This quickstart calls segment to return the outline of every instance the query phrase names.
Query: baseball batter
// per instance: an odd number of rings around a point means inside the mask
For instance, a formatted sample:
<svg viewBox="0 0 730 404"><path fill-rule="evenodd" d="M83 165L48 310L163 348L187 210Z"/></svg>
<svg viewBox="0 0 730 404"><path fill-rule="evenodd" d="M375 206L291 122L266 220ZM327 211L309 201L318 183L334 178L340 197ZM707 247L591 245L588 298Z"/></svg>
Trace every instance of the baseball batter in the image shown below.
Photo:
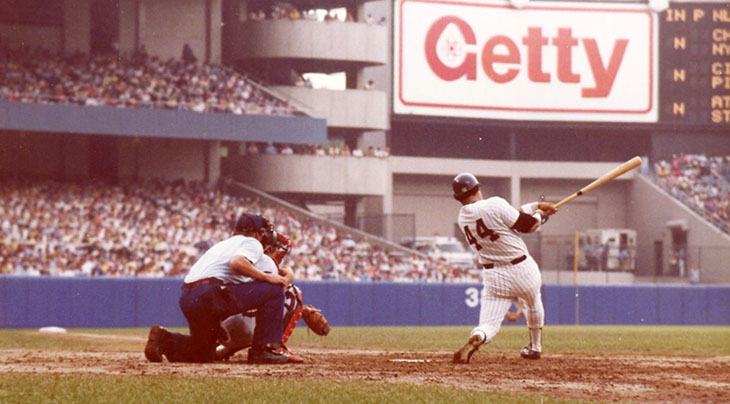
<svg viewBox="0 0 730 404"><path fill-rule="evenodd" d="M483 289L479 325L472 330L470 337L466 344L454 354L453 363L468 363L473 355L481 345L491 342L499 331L503 319L515 298L523 299L527 308L525 315L530 337L530 344L521 350L521 357L527 359L539 359L541 355L541 334L544 321L544 310L540 294L541 276L538 266L530 255L524 242L518 233L532 233L553 214L557 211L553 204L545 202L536 202L522 206L519 210L513 207L503 198L497 197L483 198L478 181L472 174L462 173L455 177L452 184L454 196L462 205L458 218L458 223L472 249L478 256L479 263L483 270Z"/></svg>

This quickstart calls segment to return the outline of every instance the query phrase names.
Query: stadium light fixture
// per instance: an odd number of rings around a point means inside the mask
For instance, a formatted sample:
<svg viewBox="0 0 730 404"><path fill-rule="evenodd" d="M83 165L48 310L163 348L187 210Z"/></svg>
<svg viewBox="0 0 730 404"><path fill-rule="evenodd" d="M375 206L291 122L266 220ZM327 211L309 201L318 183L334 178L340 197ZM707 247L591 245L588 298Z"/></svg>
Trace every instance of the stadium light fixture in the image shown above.
<svg viewBox="0 0 730 404"><path fill-rule="evenodd" d="M529 4L530 2L530 0L510 0L510 3L512 7L519 9L523 8Z"/></svg>
<svg viewBox="0 0 730 404"><path fill-rule="evenodd" d="M648 0L648 5L651 10L656 13L660 13L668 9L669 7L669 0Z"/></svg>

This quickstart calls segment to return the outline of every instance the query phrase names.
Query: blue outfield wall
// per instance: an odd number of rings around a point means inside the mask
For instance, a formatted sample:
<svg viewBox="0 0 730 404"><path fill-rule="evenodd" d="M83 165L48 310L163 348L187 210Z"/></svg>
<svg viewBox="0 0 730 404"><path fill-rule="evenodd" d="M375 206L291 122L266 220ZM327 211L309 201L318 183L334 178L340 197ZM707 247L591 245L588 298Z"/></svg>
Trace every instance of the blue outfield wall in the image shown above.
<svg viewBox="0 0 730 404"><path fill-rule="evenodd" d="M158 279L130 278L69 278L0 276L0 326L4 328L25 328L47 326L78 327L145 327L157 324L168 326L186 326L185 320L177 305L182 280L178 278ZM568 324L598 325L603 324L650 325L730 325L730 286L673 286L651 285L623 286L586 286L544 285L542 294L548 325ZM372 282L297 282L302 290L305 303L321 308L333 326L410 326L475 325L478 319L481 284L407 284Z"/></svg>

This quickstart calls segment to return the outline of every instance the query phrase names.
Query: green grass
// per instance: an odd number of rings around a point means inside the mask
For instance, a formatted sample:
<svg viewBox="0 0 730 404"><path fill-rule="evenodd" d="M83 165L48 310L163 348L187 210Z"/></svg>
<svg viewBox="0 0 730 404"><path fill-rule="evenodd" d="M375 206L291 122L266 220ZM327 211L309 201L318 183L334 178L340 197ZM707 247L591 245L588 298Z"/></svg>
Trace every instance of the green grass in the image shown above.
<svg viewBox="0 0 730 404"><path fill-rule="evenodd" d="M485 392L436 386L420 386L385 383L346 381L342 382L322 381L263 380L211 378L151 377L134 376L130 377L102 376L53 375L49 376L9 374L0 378L0 403L6 404L19 403L106 403L111 402L132 404L139 403L242 403L250 404L267 403L332 403L365 404L396 403L400 404L415 403L447 403L451 404L496 403L520 404L525 403L580 403L584 401L550 399L532 395L497 392Z"/></svg>
<svg viewBox="0 0 730 404"><path fill-rule="evenodd" d="M622 326L552 326L544 328L543 339L543 348L546 352L623 353L640 353L650 355L730 355L730 327ZM400 351L452 351L458 348L468 337L471 327L420 327L416 328L402 327L352 327L350 328L335 328L330 335L324 338L306 332L297 334L292 338L292 345L310 347L327 347L369 349ZM529 340L527 329L523 326L509 326L501 329L496 338L486 349L501 351L515 351L524 346Z"/></svg>
<svg viewBox="0 0 730 404"><path fill-rule="evenodd" d="M730 355L730 327L646 326L552 326L544 328L543 349L547 352L562 353L567 352L663 355L721 356ZM292 348L324 348L402 351L454 351L468 338L470 327L335 327L327 337L321 337L301 327L296 329L290 341ZM0 349L29 349L104 351L121 351L142 350L148 329L79 329L69 330L69 335L41 334L33 330L0 330ZM527 328L521 326L502 327L496 339L486 349L500 351L517 351L528 342ZM110 340L83 337L78 334L117 335L123 338ZM173 328L174 332L188 332L183 328ZM133 340L125 337L138 337Z"/></svg>
<svg viewBox="0 0 730 404"><path fill-rule="evenodd" d="M166 376L53 375L0 373L0 403L159 403L228 403L343 403L351 404L374 403L579 403L582 401L549 399L538 395L510 393L499 391L479 391L437 385L416 385L361 381L321 381L314 379L276 379L190 378ZM544 349L545 353L632 354L684 356L730 356L730 327L618 326L551 326L544 329ZM320 337L302 328L296 329L289 344L294 349L315 348L450 352L459 347L468 336L471 327L337 327L326 337ZM33 330L0 330L0 350L21 349L89 351L142 351L148 329L73 329L67 335L41 334ZM502 329L494 342L485 349L492 351L515 352L528 341L525 326L510 326ZM119 336L112 339L97 338L92 335Z"/></svg>

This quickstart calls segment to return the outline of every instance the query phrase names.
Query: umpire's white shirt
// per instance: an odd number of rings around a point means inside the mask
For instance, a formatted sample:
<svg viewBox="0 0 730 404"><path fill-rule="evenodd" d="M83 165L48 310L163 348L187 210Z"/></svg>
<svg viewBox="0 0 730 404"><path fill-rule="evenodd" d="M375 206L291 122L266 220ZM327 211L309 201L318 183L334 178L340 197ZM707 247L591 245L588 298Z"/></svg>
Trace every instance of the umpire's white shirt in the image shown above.
<svg viewBox="0 0 730 404"><path fill-rule="evenodd" d="M185 283L190 283L207 278L215 278L219 279L225 283L241 283L253 281L253 279L239 274L230 267L230 261L236 256L241 255L248 259L258 269L264 256L262 244L254 238L248 237L241 235L236 235L217 243L205 252L192 267L184 280Z"/></svg>
<svg viewBox="0 0 730 404"><path fill-rule="evenodd" d="M519 211L513 207L503 198L494 196L487 199L481 200L461 207L458 218L459 227L464 233L464 228L467 227L475 242L470 244L471 249L479 256L479 263L494 263L507 262L522 255L527 255L528 251L526 245L518 233L511 228L519 216Z"/></svg>

